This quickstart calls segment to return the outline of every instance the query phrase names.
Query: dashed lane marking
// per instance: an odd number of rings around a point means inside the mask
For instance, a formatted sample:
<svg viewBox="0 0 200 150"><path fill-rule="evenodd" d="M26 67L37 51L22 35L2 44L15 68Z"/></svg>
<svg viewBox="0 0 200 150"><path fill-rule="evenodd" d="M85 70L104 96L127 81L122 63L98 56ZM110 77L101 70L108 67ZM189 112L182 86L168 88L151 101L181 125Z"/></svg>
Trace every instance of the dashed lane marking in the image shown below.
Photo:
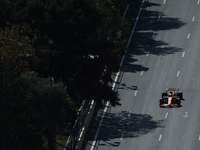
<svg viewBox="0 0 200 150"><path fill-rule="evenodd" d="M168 112L166 112L165 116L165 120L168 116Z"/></svg>
<svg viewBox="0 0 200 150"><path fill-rule="evenodd" d="M192 21L196 20L195 19L195 16L193 16Z"/></svg>
<svg viewBox="0 0 200 150"><path fill-rule="evenodd" d="M146 55L147 56L149 56L149 50Z"/></svg>
<svg viewBox="0 0 200 150"><path fill-rule="evenodd" d="M164 5L166 2L166 0L164 0L163 3Z"/></svg>
<svg viewBox="0 0 200 150"><path fill-rule="evenodd" d="M130 116L131 112L130 110L128 116Z"/></svg>
<svg viewBox="0 0 200 150"><path fill-rule="evenodd" d="M183 52L182 55L183 58L185 56L185 52Z"/></svg>
<svg viewBox="0 0 200 150"><path fill-rule="evenodd" d="M141 71L141 77L143 75L143 71Z"/></svg>
<svg viewBox="0 0 200 150"><path fill-rule="evenodd" d="M160 134L158 142L159 140L160 142L162 138L162 134Z"/></svg>
<svg viewBox="0 0 200 150"><path fill-rule="evenodd" d="M159 15L157 21L161 20L160 19L160 16Z"/></svg>
<svg viewBox="0 0 200 150"><path fill-rule="evenodd" d="M137 94L137 89L134 94L135 97Z"/></svg>
<svg viewBox="0 0 200 150"><path fill-rule="evenodd" d="M179 76L180 72L179 70L177 73L177 78Z"/></svg>
<svg viewBox="0 0 200 150"><path fill-rule="evenodd" d="M190 37L190 33L188 33L187 38L188 40Z"/></svg>
<svg viewBox="0 0 200 150"><path fill-rule="evenodd" d="M122 133L120 140L124 139L123 138L124 133L123 135Z"/></svg>
<svg viewBox="0 0 200 150"><path fill-rule="evenodd" d="M152 38L154 38L156 34L154 33L153 32Z"/></svg>

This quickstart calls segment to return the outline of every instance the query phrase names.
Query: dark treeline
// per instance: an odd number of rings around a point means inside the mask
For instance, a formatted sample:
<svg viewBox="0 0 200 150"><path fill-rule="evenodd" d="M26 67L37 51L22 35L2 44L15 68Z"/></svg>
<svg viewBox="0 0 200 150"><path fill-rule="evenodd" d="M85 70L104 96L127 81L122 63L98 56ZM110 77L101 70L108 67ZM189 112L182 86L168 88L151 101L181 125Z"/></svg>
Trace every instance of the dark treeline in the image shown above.
<svg viewBox="0 0 200 150"><path fill-rule="evenodd" d="M118 72L120 59L126 49L124 40L116 39L116 32L123 30L121 23L123 19L117 9L120 2L119 0L20 0L0 0L0 98L0 115L1 121L0 138L0 149L4 150L11 149L38 149L36 150L45 149L43 137L46 137L50 143L53 139L53 134L52 130L53 126L58 125L65 124L71 121L71 116L76 110L84 99L90 100L94 99L99 106L106 101L110 101L113 106L120 105L118 93L112 90L108 83L112 81L111 76L111 72Z"/></svg>

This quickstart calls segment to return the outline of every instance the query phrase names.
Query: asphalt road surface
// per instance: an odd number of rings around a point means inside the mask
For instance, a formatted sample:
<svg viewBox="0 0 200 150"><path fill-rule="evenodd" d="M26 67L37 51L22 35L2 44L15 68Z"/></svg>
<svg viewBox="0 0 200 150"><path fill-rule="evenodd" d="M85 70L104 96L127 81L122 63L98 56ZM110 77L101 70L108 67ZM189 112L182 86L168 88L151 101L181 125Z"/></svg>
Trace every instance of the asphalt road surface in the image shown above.
<svg viewBox="0 0 200 150"><path fill-rule="evenodd" d="M123 68L120 73L117 84L117 88L120 95L122 105L114 107L108 109L100 128L98 136L96 133L102 116L98 115L90 129L83 149L88 150L200 150L200 14L200 0L149 0L145 1L134 33L130 42L129 49L124 59ZM162 93L167 88L179 88L183 93L182 107L176 108L160 108L158 104ZM101 114L103 110L98 111ZM95 143L94 147L91 143ZM136 18L131 19L136 21Z"/></svg>

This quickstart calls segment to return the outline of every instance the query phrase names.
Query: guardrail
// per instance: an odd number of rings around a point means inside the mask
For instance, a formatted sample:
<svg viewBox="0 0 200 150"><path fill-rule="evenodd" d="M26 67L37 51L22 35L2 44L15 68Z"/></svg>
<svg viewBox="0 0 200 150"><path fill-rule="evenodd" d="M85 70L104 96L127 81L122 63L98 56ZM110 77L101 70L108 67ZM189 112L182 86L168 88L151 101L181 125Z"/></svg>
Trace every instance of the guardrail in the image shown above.
<svg viewBox="0 0 200 150"><path fill-rule="evenodd" d="M90 123L90 121L92 117L93 113L95 109L95 106L94 101L90 101L84 100L86 101L83 101L82 105L79 110L77 114L77 118L73 127L72 132L68 138L67 141L66 145L64 149L65 150L79 150L81 147L83 143L84 138Z"/></svg>

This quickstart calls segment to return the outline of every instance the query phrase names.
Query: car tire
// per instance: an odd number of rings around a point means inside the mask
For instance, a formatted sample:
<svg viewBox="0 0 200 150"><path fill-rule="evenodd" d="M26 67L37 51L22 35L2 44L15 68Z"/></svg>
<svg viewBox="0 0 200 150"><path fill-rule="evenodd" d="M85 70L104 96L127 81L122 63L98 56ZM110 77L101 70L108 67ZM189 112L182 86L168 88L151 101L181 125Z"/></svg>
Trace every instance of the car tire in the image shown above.
<svg viewBox="0 0 200 150"><path fill-rule="evenodd" d="M162 93L162 98L165 96L167 96L167 93L165 92Z"/></svg>
<svg viewBox="0 0 200 150"><path fill-rule="evenodd" d="M164 102L163 99L160 99L159 105L160 104L161 106Z"/></svg>
<svg viewBox="0 0 200 150"><path fill-rule="evenodd" d="M182 100L183 98L183 93L181 92L177 93L179 94L179 99Z"/></svg>

